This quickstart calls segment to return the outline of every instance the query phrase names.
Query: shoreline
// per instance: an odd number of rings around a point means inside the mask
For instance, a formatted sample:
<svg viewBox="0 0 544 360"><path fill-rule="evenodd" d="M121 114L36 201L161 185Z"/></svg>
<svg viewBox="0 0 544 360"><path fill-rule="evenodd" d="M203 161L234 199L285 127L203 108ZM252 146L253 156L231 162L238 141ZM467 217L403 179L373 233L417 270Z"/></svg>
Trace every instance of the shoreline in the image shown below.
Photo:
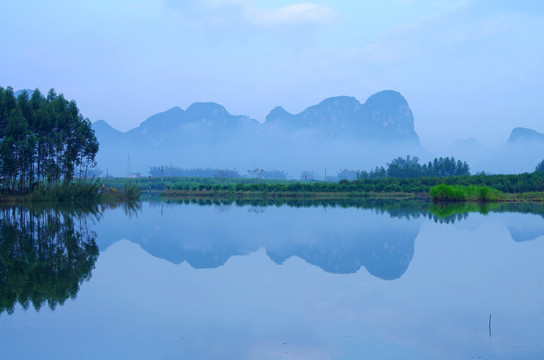
<svg viewBox="0 0 544 360"><path fill-rule="evenodd" d="M470 200L456 201L452 200L444 201L432 201L429 193L389 192L358 192L354 191L340 192L307 192L285 191L275 191L271 192L263 191L234 191L212 190L167 190L159 193L159 197L169 200L213 199L246 200L264 200L285 199L302 200L306 199L317 200L378 200L382 199L391 200L411 200L428 201L429 203L442 204L471 203L475 204L492 203L544 203L544 192L508 193L503 193L501 197L495 200L489 201L478 201ZM148 194L144 190L141 195Z"/></svg>

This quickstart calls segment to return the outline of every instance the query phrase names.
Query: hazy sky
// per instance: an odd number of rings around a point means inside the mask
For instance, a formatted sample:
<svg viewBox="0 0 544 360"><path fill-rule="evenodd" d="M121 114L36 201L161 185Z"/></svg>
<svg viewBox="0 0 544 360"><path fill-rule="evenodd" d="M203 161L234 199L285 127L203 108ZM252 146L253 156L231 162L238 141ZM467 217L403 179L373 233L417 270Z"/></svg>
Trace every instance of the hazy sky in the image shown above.
<svg viewBox="0 0 544 360"><path fill-rule="evenodd" d="M0 29L2 36L0 55L0 87L38 88L44 92L53 87L68 98L76 100L83 114L93 121L101 119L124 131L137 126L149 116L176 106L184 108L197 101L213 101L224 105L230 113L248 115L262 121L273 107L280 105L295 114L331 96L351 95L363 102L372 94L385 89L394 89L403 94L414 112L416 129L424 145L433 148L447 145L456 139L473 137L490 146L505 142L513 126L525 126L544 132L544 1L471 0L394 0L312 1L304 2L277 0L155 0L24 1L0 0Z"/></svg>

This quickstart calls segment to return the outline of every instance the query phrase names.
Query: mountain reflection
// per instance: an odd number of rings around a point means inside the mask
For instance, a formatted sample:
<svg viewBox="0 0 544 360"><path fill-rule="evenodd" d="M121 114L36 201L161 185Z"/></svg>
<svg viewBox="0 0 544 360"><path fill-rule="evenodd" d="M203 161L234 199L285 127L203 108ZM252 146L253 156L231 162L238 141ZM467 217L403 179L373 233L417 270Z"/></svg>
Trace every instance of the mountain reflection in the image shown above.
<svg viewBox="0 0 544 360"><path fill-rule="evenodd" d="M319 267L328 273L346 274L358 272L361 267L365 267L370 274L385 280L393 280L402 276L407 269L413 256L415 239L419 231L419 223L407 223L402 226L384 227L380 229L374 229L361 228L358 233L351 236L329 233L311 244L297 244L286 241L277 246L273 243L266 244L268 256L277 264L281 264L287 259L293 256L299 257L308 263Z"/></svg>
<svg viewBox="0 0 544 360"><path fill-rule="evenodd" d="M291 257L297 257L330 273L347 274L356 272L363 268L376 277L387 280L397 279L405 273L414 255L414 244L422 223L429 220L446 225L464 222L474 213L485 214L497 212L515 241L532 240L544 235L544 206L537 204L465 204L433 205L426 201L376 199L360 200L347 199L335 200L301 199L258 199L233 201L217 199L194 199L175 202L149 201L138 216L128 218L121 213L107 217L97 226L99 247L102 251L121 239L127 239L138 244L152 256L177 264L185 262L197 269L216 268L222 266L233 256L244 256L264 248L269 258L277 264L282 264ZM479 220L467 224L478 224Z"/></svg>
<svg viewBox="0 0 544 360"><path fill-rule="evenodd" d="M88 228L89 220L97 220L101 215L97 208L66 209L14 207L10 208L0 208L0 314L5 311L12 313L17 302L26 310L31 304L37 311L46 303L52 309L70 299L75 299L82 283L91 278L91 273L99 254L95 232Z"/></svg>
<svg viewBox="0 0 544 360"><path fill-rule="evenodd" d="M262 206L252 203L231 205L207 203L196 204L150 203L137 218L129 220L119 215L112 219L107 218L99 224L98 239L101 252L116 241L124 238L136 243L152 256L164 259L175 264L186 262L196 269L215 268L223 265L233 256L244 256L263 248L274 263L281 264L291 257L297 257L328 272L342 274L355 273L363 267L374 276L388 280L399 278L407 269L414 254L414 241L425 218L420 208L404 207L394 202L392 207L386 210L385 202L373 203L371 209L359 209L347 206L333 208L320 206L314 203L309 207L301 208L302 204L293 207L283 206Z"/></svg>

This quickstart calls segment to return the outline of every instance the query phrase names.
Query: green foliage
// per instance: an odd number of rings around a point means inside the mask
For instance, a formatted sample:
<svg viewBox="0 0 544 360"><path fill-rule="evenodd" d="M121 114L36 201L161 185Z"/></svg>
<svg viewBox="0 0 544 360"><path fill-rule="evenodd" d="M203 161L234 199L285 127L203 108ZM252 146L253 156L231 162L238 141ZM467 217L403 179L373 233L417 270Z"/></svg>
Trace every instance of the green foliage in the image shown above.
<svg viewBox="0 0 544 360"><path fill-rule="evenodd" d="M210 177L206 178L200 177L152 177L146 178L143 177L139 178L104 178L103 181L106 187L122 188L128 180L137 186L143 191L162 191L170 189L183 190L195 190L203 186L215 189L219 187L226 188L230 188L234 189L237 185L244 184L285 184L296 183L296 181L292 180L267 179L235 178L228 178Z"/></svg>
<svg viewBox="0 0 544 360"><path fill-rule="evenodd" d="M279 180L236 178L223 179L209 178L166 177L162 180L158 178L107 178L103 180L106 187L122 189L127 181L131 180L134 185L143 191L158 192L169 190L198 194L198 196L214 196L220 193L224 196L230 196L238 192L251 192L276 196L288 192L308 195L314 193L336 193L355 194L360 197L368 194L397 193L428 194L433 186L443 184L453 186L475 186L474 190L469 190L466 198L471 201L495 201L503 193L512 194L526 194L527 200L536 201L542 201L544 189L544 173L518 174L516 175L483 175L439 177L397 178L361 179L354 181L345 180L337 183L321 181L305 182L290 180ZM492 188L488 190L483 187Z"/></svg>
<svg viewBox="0 0 544 360"><path fill-rule="evenodd" d="M97 179L90 181L80 181L64 182L58 185L50 187L38 186L26 197L27 200L33 202L43 201L48 202L68 202L72 203L89 202L95 202L101 199L100 189L102 185L101 181Z"/></svg>
<svg viewBox="0 0 544 360"><path fill-rule="evenodd" d="M98 143L89 120L81 115L74 101L67 101L62 94L57 95L52 88L45 98L38 90L34 91L30 99L26 92L15 98L12 87L0 88L0 190L21 193L26 193L40 186L50 187L62 181L67 182L71 181L76 173L81 177L90 168L95 167L95 156L98 150Z"/></svg>
<svg viewBox="0 0 544 360"><path fill-rule="evenodd" d="M211 192L234 193L238 192L279 193L289 192L298 193L358 193L360 197L365 194L396 193L429 194L430 189L434 186L442 184L453 186L460 185L467 187L473 185L478 190L470 191L469 199L485 199L485 201L493 201L499 196L493 189L500 193L517 194L531 194L530 199L541 201L544 190L544 173L532 173L530 174L508 175L483 175L440 177L401 178L361 179L354 181L328 182L322 181L304 182L292 180L272 180L264 179L232 178L224 180L213 178L163 178L138 178L134 179L122 178L107 178L103 180L106 187L122 189L127 181L132 181L132 183L143 191L158 192L169 190L192 192ZM491 190L481 189L488 186Z"/></svg>
<svg viewBox="0 0 544 360"><path fill-rule="evenodd" d="M500 200L502 194L497 190L487 186L475 186L474 185L466 187L469 199L473 199L481 202L496 201Z"/></svg>
<svg viewBox="0 0 544 360"><path fill-rule="evenodd" d="M359 179L394 178L438 177L470 175L468 163L457 161L453 157L437 158L427 164L419 165L419 157L410 157L409 154L406 158L398 157L387 164L387 168L381 167L377 167L369 172L363 171L359 172L357 178Z"/></svg>
<svg viewBox="0 0 544 360"><path fill-rule="evenodd" d="M440 202L443 201L465 201L466 199L465 192L461 188L443 184L432 186L429 193L432 200Z"/></svg>
<svg viewBox="0 0 544 360"><path fill-rule="evenodd" d="M122 196L125 201L136 201L140 199L141 194L141 190L139 186L135 182L131 181L129 181L124 184L122 192Z"/></svg>
<svg viewBox="0 0 544 360"><path fill-rule="evenodd" d="M480 186L472 185L468 186L458 185L453 186L444 184L439 184L431 188L429 192L432 201L437 202L456 202L473 201L482 202L497 201L501 199L502 195L498 190L485 186Z"/></svg>

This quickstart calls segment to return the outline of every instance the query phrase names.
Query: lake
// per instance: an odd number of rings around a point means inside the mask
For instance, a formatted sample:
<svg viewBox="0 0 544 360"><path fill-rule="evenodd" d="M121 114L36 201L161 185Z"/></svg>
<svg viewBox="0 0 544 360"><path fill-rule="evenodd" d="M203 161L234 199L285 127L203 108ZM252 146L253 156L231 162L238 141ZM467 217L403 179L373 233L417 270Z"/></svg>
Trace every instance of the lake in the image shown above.
<svg viewBox="0 0 544 360"><path fill-rule="evenodd" d="M141 205L82 209L10 208L0 209L0 359L437 359L544 359L544 206L499 208L459 214L427 209L428 205L303 206L264 206L248 204L204 204L144 201Z"/></svg>

